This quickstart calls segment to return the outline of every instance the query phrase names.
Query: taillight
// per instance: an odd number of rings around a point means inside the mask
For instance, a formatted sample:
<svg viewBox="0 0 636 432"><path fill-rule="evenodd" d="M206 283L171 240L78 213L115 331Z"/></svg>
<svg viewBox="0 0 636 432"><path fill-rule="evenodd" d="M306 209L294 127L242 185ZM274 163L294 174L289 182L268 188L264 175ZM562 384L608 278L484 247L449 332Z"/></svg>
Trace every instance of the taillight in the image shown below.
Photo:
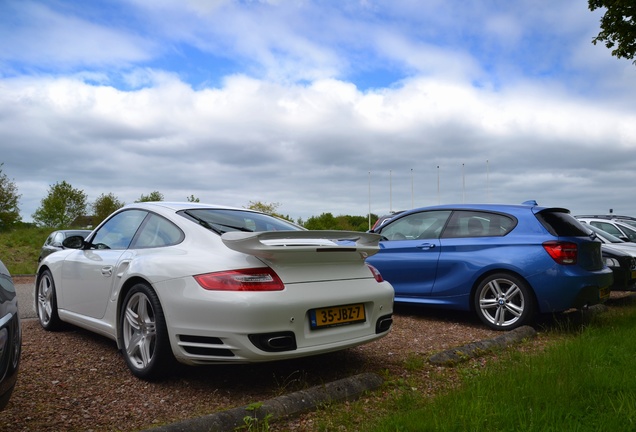
<svg viewBox="0 0 636 432"><path fill-rule="evenodd" d="M367 265L369 268L374 277L377 282L383 282L384 280L380 273L376 268L371 265L367 263Z"/></svg>
<svg viewBox="0 0 636 432"><path fill-rule="evenodd" d="M569 242L555 241L549 241L542 244L547 253L559 264L566 265L572 265L577 263L577 257L578 247L576 243Z"/></svg>
<svg viewBox="0 0 636 432"><path fill-rule="evenodd" d="M201 287L207 290L217 291L280 291L284 289L284 285L276 273L269 267L263 268L252 268L203 274L194 276L194 277Z"/></svg>

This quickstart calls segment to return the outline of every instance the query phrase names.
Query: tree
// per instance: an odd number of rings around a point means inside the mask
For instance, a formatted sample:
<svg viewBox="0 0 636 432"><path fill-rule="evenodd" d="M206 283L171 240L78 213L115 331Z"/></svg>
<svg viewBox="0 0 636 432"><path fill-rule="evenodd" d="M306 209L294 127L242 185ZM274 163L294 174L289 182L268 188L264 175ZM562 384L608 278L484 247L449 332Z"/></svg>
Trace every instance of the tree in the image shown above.
<svg viewBox="0 0 636 432"><path fill-rule="evenodd" d="M330 213L324 213L319 216L313 216L307 219L307 221L302 224L305 228L312 230L337 230L356 231L363 232L368 230L368 217L362 216L342 215L335 217Z"/></svg>
<svg viewBox="0 0 636 432"><path fill-rule="evenodd" d="M289 215L283 215L278 213L277 210L281 204L277 202L271 203L265 203L258 201L250 201L248 206L246 208L264 213L283 219L293 222Z"/></svg>
<svg viewBox="0 0 636 432"><path fill-rule="evenodd" d="M0 229L4 229L9 227L21 220L18 204L19 198L22 196L17 193L17 187L14 181L8 179L7 175L2 172L2 167L5 163L0 163Z"/></svg>
<svg viewBox="0 0 636 432"><path fill-rule="evenodd" d="M334 230L338 229L338 224L336 219L332 213L323 213L319 216L313 216L308 218L304 223L304 227L310 230Z"/></svg>
<svg viewBox="0 0 636 432"><path fill-rule="evenodd" d="M187 202L199 203L200 201L200 199L196 197L195 197L192 193L190 197L187 197Z"/></svg>
<svg viewBox="0 0 636 432"><path fill-rule="evenodd" d="M53 228L65 228L70 227L72 223L77 217L85 215L87 204L87 196L83 190L75 189L66 181L50 186L48 195L42 199L40 207L32 215L34 222L38 225Z"/></svg>
<svg viewBox="0 0 636 432"><path fill-rule="evenodd" d="M589 9L593 11L599 8L606 8L607 10L601 19L600 23L601 31L591 42L595 45L599 42L604 42L606 47L612 49L612 55L619 58L633 59L636 53L636 3L632 0L588 0Z"/></svg>
<svg viewBox="0 0 636 432"><path fill-rule="evenodd" d="M142 194L139 199L134 202L138 203L143 202L164 201L164 195L157 191L154 191L150 193L150 194L146 196Z"/></svg>
<svg viewBox="0 0 636 432"><path fill-rule="evenodd" d="M249 209L262 212L263 213L274 215L276 214L276 211L281 204L277 202L271 203L264 203L260 201L250 201L247 207Z"/></svg>
<svg viewBox="0 0 636 432"><path fill-rule="evenodd" d="M94 201L92 205L93 213L94 218L93 221L94 226L96 226L112 213L125 205L125 203L118 200L116 196L112 192L106 195L102 194Z"/></svg>

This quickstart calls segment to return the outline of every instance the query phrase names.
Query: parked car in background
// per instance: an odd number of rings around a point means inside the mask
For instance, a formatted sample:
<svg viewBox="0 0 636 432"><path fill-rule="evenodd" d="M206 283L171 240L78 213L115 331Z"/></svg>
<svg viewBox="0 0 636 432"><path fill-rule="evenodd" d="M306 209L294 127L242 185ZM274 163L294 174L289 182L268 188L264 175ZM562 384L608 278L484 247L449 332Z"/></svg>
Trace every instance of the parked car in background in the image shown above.
<svg viewBox="0 0 636 432"><path fill-rule="evenodd" d="M175 359L183 364L244 363L289 359L335 351L371 342L387 335L392 325L393 288L363 259L378 252L380 235L345 231L309 231L287 221L262 213L245 209L193 203L154 202L130 204L113 213L85 239L80 236L69 237L62 243L67 249L50 255L43 259L37 271L35 293L38 320L45 330L56 330L64 321L82 327L115 340L132 374L145 379L160 378L169 371Z"/></svg>
<svg viewBox="0 0 636 432"><path fill-rule="evenodd" d="M374 230L383 225L391 219L397 215L403 212L404 211L397 211L389 214L380 216L376 222L374 224L371 229Z"/></svg>
<svg viewBox="0 0 636 432"><path fill-rule="evenodd" d="M17 380L20 360L22 336L21 331L21 325L18 312L18 304L16 292L11 276L5 265L0 260L0 411L4 409L9 401Z"/></svg>
<svg viewBox="0 0 636 432"><path fill-rule="evenodd" d="M42 247L41 252L38 259L38 263L42 261L43 258L54 252L64 249L63 242L66 238L73 236L81 236L84 238L90 234L92 230L58 230L49 234Z"/></svg>
<svg viewBox="0 0 636 432"><path fill-rule="evenodd" d="M630 242L626 242L592 225L585 225L586 228L592 231L598 240L602 242L601 248L602 254L606 261L606 265L613 271L614 279L612 290L631 291L636 289L636 243Z"/></svg>
<svg viewBox="0 0 636 432"><path fill-rule="evenodd" d="M631 226L636 227L636 217L629 216L623 215L618 215L611 213L603 215L580 215L574 216L578 219L595 219L614 220Z"/></svg>
<svg viewBox="0 0 636 432"><path fill-rule="evenodd" d="M636 228L630 225L615 219L591 218L578 216L577 219L581 222L601 229L623 240L631 242L636 242Z"/></svg>
<svg viewBox="0 0 636 432"><path fill-rule="evenodd" d="M601 252L601 245L566 209L538 207L533 201L522 205L450 205L420 208L404 212L390 220L375 231L383 236L380 246L380 252L366 259L395 287L395 302L415 303L432 306L474 311L487 326L499 330L507 330L530 323L535 313L552 313L604 302L609 296L613 273L604 263Z"/></svg>

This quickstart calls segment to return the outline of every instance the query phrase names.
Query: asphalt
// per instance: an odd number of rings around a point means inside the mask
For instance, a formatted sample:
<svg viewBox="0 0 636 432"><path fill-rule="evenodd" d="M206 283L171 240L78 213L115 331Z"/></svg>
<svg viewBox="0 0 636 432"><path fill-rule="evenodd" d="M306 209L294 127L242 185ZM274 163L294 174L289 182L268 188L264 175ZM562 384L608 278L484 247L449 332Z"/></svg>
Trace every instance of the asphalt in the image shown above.
<svg viewBox="0 0 636 432"><path fill-rule="evenodd" d="M35 288L33 284L15 284L16 291L18 298L18 303L19 313L20 319L32 319L37 317L34 306L34 290Z"/></svg>
<svg viewBox="0 0 636 432"><path fill-rule="evenodd" d="M355 400L366 392L374 390L383 385L383 380L379 375L372 373L364 373L264 401L256 405L253 404L153 428L152 432L178 432L182 431L195 432L217 432L230 431L246 425L245 417L263 419L267 416L270 421L296 415L302 412L311 411L328 402ZM536 336L536 332L530 327L524 326L487 341L482 341L455 348L436 354L429 359L431 363L444 366L450 366L492 350L520 343L524 339ZM34 306L35 287L31 284L16 284L20 319L33 319L37 317Z"/></svg>

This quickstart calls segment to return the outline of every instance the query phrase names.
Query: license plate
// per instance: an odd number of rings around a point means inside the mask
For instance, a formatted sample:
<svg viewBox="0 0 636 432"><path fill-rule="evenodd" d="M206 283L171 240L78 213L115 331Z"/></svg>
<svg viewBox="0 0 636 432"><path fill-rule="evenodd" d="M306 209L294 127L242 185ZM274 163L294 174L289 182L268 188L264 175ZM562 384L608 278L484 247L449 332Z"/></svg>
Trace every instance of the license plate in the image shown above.
<svg viewBox="0 0 636 432"><path fill-rule="evenodd" d="M337 306L314 309L310 310L310 325L311 329L315 329L331 327L344 325L366 321L364 304L352 304L350 305Z"/></svg>

